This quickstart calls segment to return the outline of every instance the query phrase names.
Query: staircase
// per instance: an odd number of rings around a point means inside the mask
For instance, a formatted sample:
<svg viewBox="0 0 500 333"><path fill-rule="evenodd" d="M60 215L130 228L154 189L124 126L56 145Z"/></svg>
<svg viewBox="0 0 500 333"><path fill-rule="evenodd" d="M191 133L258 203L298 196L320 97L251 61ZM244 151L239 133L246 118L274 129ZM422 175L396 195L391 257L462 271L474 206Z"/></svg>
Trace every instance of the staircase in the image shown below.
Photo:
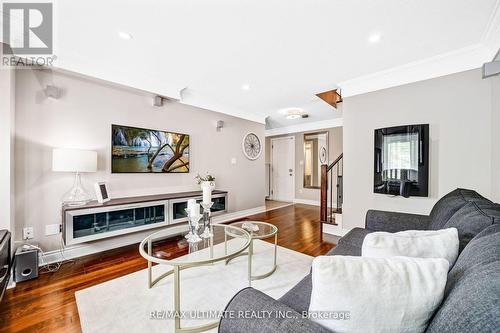
<svg viewBox="0 0 500 333"><path fill-rule="evenodd" d="M337 225L335 217L342 213L343 193L343 153L329 165L324 164L321 167L320 216L321 228L321 232L323 232L323 224L328 224Z"/></svg>

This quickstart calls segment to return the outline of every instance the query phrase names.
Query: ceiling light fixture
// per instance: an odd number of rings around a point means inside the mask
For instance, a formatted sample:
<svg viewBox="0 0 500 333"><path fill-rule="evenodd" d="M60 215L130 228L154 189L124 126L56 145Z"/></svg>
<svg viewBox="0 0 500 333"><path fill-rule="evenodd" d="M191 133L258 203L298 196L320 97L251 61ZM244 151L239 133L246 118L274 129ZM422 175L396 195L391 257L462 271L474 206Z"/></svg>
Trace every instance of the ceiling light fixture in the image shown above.
<svg viewBox="0 0 500 333"><path fill-rule="evenodd" d="M241 89L245 91L246 91L250 90L250 86L249 84L245 84L241 86Z"/></svg>
<svg viewBox="0 0 500 333"><path fill-rule="evenodd" d="M132 35L126 32L118 32L119 37L124 40L130 40L132 39Z"/></svg>
<svg viewBox="0 0 500 333"><path fill-rule="evenodd" d="M370 35L368 39L369 42L373 44L376 43L378 43L381 39L381 35L377 33Z"/></svg>
<svg viewBox="0 0 500 333"><path fill-rule="evenodd" d="M286 109L286 116L285 118L290 120L302 118L302 117L305 113L303 109L299 108L288 108L290 109Z"/></svg>

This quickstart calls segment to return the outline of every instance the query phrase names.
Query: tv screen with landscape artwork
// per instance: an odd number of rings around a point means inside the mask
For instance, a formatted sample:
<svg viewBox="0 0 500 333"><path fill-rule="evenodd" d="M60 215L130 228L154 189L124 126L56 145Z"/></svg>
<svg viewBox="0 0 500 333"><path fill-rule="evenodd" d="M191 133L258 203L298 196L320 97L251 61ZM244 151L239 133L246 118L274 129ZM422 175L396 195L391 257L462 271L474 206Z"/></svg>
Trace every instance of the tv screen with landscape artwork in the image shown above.
<svg viewBox="0 0 500 333"><path fill-rule="evenodd" d="M117 125L112 125L112 173L189 173L189 135L158 130L140 128Z"/></svg>

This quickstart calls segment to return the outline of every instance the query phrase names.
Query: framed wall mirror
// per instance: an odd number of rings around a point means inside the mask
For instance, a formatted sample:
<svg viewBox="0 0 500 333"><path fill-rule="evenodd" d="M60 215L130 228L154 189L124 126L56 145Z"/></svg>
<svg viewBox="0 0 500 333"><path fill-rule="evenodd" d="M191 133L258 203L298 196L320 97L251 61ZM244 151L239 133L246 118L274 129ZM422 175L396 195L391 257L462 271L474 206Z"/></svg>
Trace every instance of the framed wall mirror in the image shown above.
<svg viewBox="0 0 500 333"><path fill-rule="evenodd" d="M303 161L304 159L303 172L303 188L313 188L317 189L320 188L321 164L328 164L328 131L322 132L310 133L304 134L304 154Z"/></svg>
<svg viewBox="0 0 500 333"><path fill-rule="evenodd" d="M375 130L374 143L374 193L388 194L393 195L400 195L404 197L417 196L424 197L428 197L429 157L429 124L419 124L415 125L399 126L379 129Z"/></svg>

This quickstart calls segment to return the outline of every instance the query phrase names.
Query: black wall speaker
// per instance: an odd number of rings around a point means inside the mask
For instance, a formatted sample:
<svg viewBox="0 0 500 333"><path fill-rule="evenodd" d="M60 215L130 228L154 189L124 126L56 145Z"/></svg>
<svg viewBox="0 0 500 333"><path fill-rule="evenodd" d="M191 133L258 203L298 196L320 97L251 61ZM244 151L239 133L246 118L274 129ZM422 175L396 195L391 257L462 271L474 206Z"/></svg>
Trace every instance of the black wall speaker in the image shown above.
<svg viewBox="0 0 500 333"><path fill-rule="evenodd" d="M38 277L38 250L33 248L26 249L20 246L16 251L15 255L14 268L14 277L16 282L19 282L33 279Z"/></svg>

